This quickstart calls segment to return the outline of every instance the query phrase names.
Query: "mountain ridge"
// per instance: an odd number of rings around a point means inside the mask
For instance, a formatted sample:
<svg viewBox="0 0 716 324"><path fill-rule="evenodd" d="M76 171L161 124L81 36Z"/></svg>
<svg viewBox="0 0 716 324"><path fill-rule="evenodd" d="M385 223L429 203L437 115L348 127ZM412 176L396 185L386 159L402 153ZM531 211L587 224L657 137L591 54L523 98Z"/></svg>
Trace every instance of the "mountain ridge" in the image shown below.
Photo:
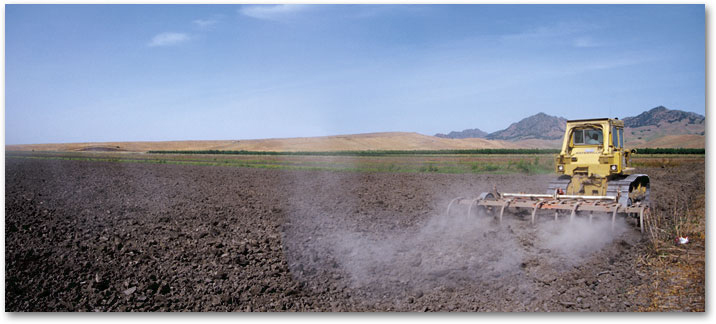
<svg viewBox="0 0 716 324"><path fill-rule="evenodd" d="M636 116L623 118L626 127L630 127L657 126L664 122L672 123L687 120L687 124L701 124L705 122L705 116L691 112L687 112L679 110L671 110L663 106L658 106Z"/></svg>
<svg viewBox="0 0 716 324"><path fill-rule="evenodd" d="M472 129L468 129L461 131L452 131L447 134L443 134L439 133L434 135L435 137L444 138L460 139L465 138L484 138L489 134L477 128Z"/></svg>
<svg viewBox="0 0 716 324"><path fill-rule="evenodd" d="M562 117L557 117L540 112L510 125L505 129L488 134L485 138L495 140L515 140L538 139L551 140L560 139L563 135L567 120Z"/></svg>
<svg viewBox="0 0 716 324"><path fill-rule="evenodd" d="M669 109L660 105L635 116L623 118L625 125L625 131L629 135L633 135L631 141L645 145L650 141L661 137L673 135L705 135L705 116L695 113ZM540 112L534 115L524 118L502 130L496 131L480 137L490 140L521 141L533 139L550 141L561 140L566 126L567 119ZM474 129L469 129L461 132L453 131L447 134L435 134L445 138L466 138ZM626 141L630 140L628 135Z"/></svg>

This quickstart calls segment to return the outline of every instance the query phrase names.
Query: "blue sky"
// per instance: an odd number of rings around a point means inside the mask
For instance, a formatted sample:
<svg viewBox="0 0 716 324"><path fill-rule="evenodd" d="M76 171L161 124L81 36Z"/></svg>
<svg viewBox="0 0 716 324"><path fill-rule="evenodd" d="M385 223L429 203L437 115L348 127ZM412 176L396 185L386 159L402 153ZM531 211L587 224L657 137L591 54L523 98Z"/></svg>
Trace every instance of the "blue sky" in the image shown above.
<svg viewBox="0 0 716 324"><path fill-rule="evenodd" d="M428 135L476 127L489 132L506 128L511 123L541 111L570 119L611 116L628 117L659 105L705 115L705 6L701 5L246 5L6 5L6 144L108 141L243 139L331 135L388 131L413 131Z"/></svg>

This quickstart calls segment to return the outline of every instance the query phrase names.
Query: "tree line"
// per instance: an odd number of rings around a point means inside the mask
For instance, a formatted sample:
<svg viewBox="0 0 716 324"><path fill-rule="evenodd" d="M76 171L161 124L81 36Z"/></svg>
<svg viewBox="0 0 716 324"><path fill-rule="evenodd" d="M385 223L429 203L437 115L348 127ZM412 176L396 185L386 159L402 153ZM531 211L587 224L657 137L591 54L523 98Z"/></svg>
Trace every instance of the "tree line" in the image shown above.
<svg viewBox="0 0 716 324"><path fill-rule="evenodd" d="M215 154L238 155L305 155L328 156L377 156L400 155L433 155L456 154L527 154L556 154L561 151L558 149L524 149L487 148L489 149L469 149L447 150L375 150L353 151L301 151L291 152L232 150L154 150L148 151L148 153L159 154ZM636 154L705 154L705 148L696 149L694 148L638 148Z"/></svg>
<svg viewBox="0 0 716 324"><path fill-rule="evenodd" d="M258 151L236 150L156 150L148 151L148 153L165 154L219 154L242 155L312 155L335 156L373 156L396 155L417 155L424 154L428 155L449 154L550 154L559 153L559 149L461 149L459 150L374 150L352 151L297 151L293 152L287 151Z"/></svg>

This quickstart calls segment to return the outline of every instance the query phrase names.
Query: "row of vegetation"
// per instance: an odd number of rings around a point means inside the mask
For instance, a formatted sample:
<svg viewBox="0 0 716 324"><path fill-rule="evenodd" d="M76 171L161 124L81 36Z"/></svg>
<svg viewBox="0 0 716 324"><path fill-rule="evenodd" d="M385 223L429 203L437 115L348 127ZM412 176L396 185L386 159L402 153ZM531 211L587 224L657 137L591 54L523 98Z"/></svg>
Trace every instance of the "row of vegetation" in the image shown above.
<svg viewBox="0 0 716 324"><path fill-rule="evenodd" d="M559 153L559 149L505 149L496 148L492 149L474 149L452 150L377 150L355 151L301 151L291 152L232 150L156 150L148 151L148 153L161 154L215 154L238 155L297 155L320 156L380 156L403 155L446 155L451 154L455 155L496 154L554 154ZM705 149L701 148L643 148L637 149L637 153L642 154L705 154Z"/></svg>
<svg viewBox="0 0 716 324"><path fill-rule="evenodd" d="M560 151L557 149L464 149L460 150L376 150L354 151L302 151L290 152L284 151L280 152L272 151L223 150L156 150L148 151L148 153L163 154L218 154L241 155L305 155L328 156L376 156L399 155L434 155L457 154L554 154Z"/></svg>
<svg viewBox="0 0 716 324"><path fill-rule="evenodd" d="M636 148L637 154L705 154L705 148L642 148L637 150Z"/></svg>
<svg viewBox="0 0 716 324"><path fill-rule="evenodd" d="M393 164L386 170L381 171L402 172L422 172L445 173L493 173L497 174L512 173L539 174L552 173L554 168L551 158L543 160L536 156L533 160L525 159L502 161L478 161L466 163L428 163L418 167L412 165L402 166L396 166Z"/></svg>
<svg viewBox="0 0 716 324"><path fill-rule="evenodd" d="M377 161L372 160L358 161L312 161L284 159L244 159L213 157L198 157L194 160L179 156L175 159L160 155L144 156L108 156L104 157L81 155L47 155L43 156L33 155L22 155L10 154L7 158L50 159L107 162L120 162L166 164L195 165L240 167L297 170L315 170L361 172L388 172L411 173L454 173L458 174L471 173L493 173L497 174L512 173L539 174L553 172L554 167L552 158L542 158L538 155L513 158L496 157L496 159L465 161L457 161L429 159L414 161L410 160L400 161L393 160Z"/></svg>

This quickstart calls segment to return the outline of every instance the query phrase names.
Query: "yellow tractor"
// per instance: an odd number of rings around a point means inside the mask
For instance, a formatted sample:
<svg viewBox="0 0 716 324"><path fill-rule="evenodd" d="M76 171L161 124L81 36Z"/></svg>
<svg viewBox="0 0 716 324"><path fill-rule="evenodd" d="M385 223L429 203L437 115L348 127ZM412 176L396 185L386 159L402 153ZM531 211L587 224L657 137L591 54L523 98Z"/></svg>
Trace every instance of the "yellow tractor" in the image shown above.
<svg viewBox="0 0 716 324"><path fill-rule="evenodd" d="M488 215L494 215L501 222L506 208L531 210L531 222L534 223L538 210L553 210L555 220L559 219L560 213L569 213L570 222L581 212L588 212L590 222L596 213L610 215L613 227L617 214L637 217L642 233L644 229L644 218L648 212L649 202L649 177L644 174L629 174L634 169L629 167L631 153L635 153L624 148L624 122L617 119L604 118L600 119L573 120L567 121L561 152L555 159L556 172L562 175L549 184L546 194L513 193L485 192L478 197L471 199L460 197L453 199L448 206L448 215L455 204L469 205L468 214L479 208Z"/></svg>

